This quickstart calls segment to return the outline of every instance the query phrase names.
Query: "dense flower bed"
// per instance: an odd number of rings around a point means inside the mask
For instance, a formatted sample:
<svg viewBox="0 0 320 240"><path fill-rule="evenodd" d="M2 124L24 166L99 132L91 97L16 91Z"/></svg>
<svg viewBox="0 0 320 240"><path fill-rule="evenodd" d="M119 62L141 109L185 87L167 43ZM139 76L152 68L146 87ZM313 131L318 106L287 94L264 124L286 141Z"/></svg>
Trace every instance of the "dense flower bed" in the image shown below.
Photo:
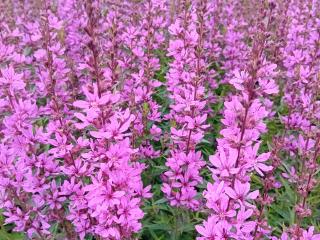
<svg viewBox="0 0 320 240"><path fill-rule="evenodd" d="M312 0L121 0L3 0L0 4L0 218L0 239L92 239L118 240L141 239L205 240L232 239L313 240L320 239L319 163L320 157L320 2Z"/></svg>

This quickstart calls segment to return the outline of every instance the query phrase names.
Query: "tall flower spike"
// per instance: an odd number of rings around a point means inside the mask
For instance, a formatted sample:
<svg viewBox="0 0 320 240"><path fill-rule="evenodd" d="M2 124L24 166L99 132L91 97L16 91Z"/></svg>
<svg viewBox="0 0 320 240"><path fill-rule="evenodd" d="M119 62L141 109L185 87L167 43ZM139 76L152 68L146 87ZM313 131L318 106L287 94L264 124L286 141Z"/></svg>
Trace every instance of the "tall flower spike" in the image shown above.
<svg viewBox="0 0 320 240"><path fill-rule="evenodd" d="M250 192L250 172L256 171L262 177L273 168L265 164L269 157L270 153L258 153L260 143L259 139L262 133L266 132L266 127L263 121L268 115L268 110L263 104L258 96L266 96L279 92L273 79L276 74L275 69L275 65L268 62L265 58L264 52L267 39L267 28L269 24L267 22L266 29L261 26L257 29L250 55L251 57L245 68L235 69L233 76L229 81L237 91L235 95L230 96L229 100L225 100L222 123L224 127L220 132L222 138L218 139L218 145L216 154L210 157L210 161L212 165L212 174L215 184L208 184L207 191L204 192L204 196L207 200L207 206L210 210L210 215L207 221L214 219L216 224L220 224L225 227L223 234L224 238L241 239L257 239L257 233L268 234L268 230L263 228L260 224L250 219L254 216L255 207L251 202L259 196L257 191ZM202 236L197 239L208 239L214 238L216 233L209 230L208 222L204 222L204 226L198 226L197 229ZM268 11L268 21L271 21L272 11L272 7ZM219 188L219 194L215 196L214 192Z"/></svg>
<svg viewBox="0 0 320 240"><path fill-rule="evenodd" d="M158 139L161 133L161 129L157 125L161 120L160 106L153 98L157 87L162 86L160 82L154 78L156 71L160 70L160 64L159 59L156 55L156 50L161 49L164 45L164 30L166 25L164 16L166 8L166 1L161 1L149 0L135 5L134 12L138 8L139 10L136 17L140 20L130 19L131 24L128 25L125 34L125 44L130 51L128 58L132 63L130 67L131 73L125 81L122 96L129 103L129 107L136 117L133 125L132 144L139 147L140 158L154 158L159 155L159 151L155 151L151 145L150 141Z"/></svg>
<svg viewBox="0 0 320 240"><path fill-rule="evenodd" d="M302 220L307 217L313 215L308 203L308 197L310 193L317 185L317 181L315 175L319 165L316 161L320 155L320 134L319 121L320 103L317 97L319 94L319 74L320 65L319 56L320 52L319 47L320 38L319 27L319 15L314 15L314 9L320 9L312 2L312 8L310 8L309 2L297 2L290 4L288 10L288 29L286 39L286 45L282 50L282 54L285 68L286 80L284 102L288 108L288 115L282 117L282 122L285 126L285 130L282 143L282 147L289 156L293 160L287 163L290 165L290 171L283 173L284 177L288 178L299 196L294 208L296 217L295 225L288 227L287 234L293 239L297 239L307 237L313 237L313 230L312 226L308 231L302 228Z"/></svg>
<svg viewBox="0 0 320 240"><path fill-rule="evenodd" d="M196 145L201 142L204 136L204 131L209 127L206 123L207 114L205 113L206 104L204 83L206 80L207 65L204 52L204 33L208 7L206 1L199 1L198 5L195 1L188 1L183 1L181 12L173 24L169 27L169 31L172 37L169 44L168 55L173 58L167 77L167 88L170 94L169 96L172 102L170 106L170 112L166 117L171 123L171 133L172 142L170 148L170 156L167 160L166 165L170 169L164 175L165 182L162 188L171 205L195 210L199 207L200 202L197 198L197 193L196 186L203 181L199 174L201 169L205 164L202 158L201 153L196 151Z"/></svg>
<svg viewBox="0 0 320 240"><path fill-rule="evenodd" d="M83 87L84 100L76 100L73 106L80 110L73 115L80 120L75 126L80 129L87 129L89 133L89 140L86 144L82 139L76 140L83 146L82 153L77 158L75 167L63 170L74 175L69 181L65 181L65 191L71 196L70 213L68 217L72 222L77 232L82 239L88 234L107 239L127 239L142 228L140 221L144 214L140 208L143 199L152 196L149 192L150 186L143 188L141 174L146 166L135 161L137 151L131 147L129 127L136 118L128 108L124 108L124 101L119 91L118 69L117 65L122 57L117 45L121 43L115 31L117 31L115 21L121 21L117 13L110 9L107 15L107 22L102 24L102 10L105 6L97 1L86 1L84 5L87 16L87 22L86 31L90 40L88 42L88 60L85 66L89 71L89 79L90 83ZM112 34L106 38L102 34L106 28ZM89 183L80 177L84 172L88 176ZM105 54L103 48L108 48L114 54ZM76 192L69 190L76 187ZM103 65L106 59L107 66Z"/></svg>
<svg viewBox="0 0 320 240"><path fill-rule="evenodd" d="M42 153L38 146L46 142L47 133L46 133L34 123L41 114L52 111L51 106L45 106L43 110L39 109L36 104L37 90L33 93L30 89L30 85L34 84L31 75L26 70L23 75L15 71L19 68L24 70L25 64L31 62L22 55L18 54L13 58L15 67L10 67L2 70L2 86L8 97L10 110L10 115L3 119L3 124L7 127L3 128L3 132L7 137L1 140L7 147L2 147L1 165L3 166L1 173L2 182L1 187L7 193L5 198L1 200L1 204L4 208L4 215L7 216L5 223L15 223L15 230L25 232L29 238L37 237L44 238L51 235L49 230L52 221L59 221L64 222L66 219L63 213L59 213L65 198L60 196L60 185L55 183L55 178L60 172L57 161L47 153ZM44 81L51 87L49 92L53 95L59 90L53 83L53 79L45 78L49 75L44 73L50 65L50 76L54 74L60 77L63 84L65 71L62 59L59 59L62 50L58 47L59 45L53 37L50 45L45 40L43 41L52 54L47 67L41 66L35 66L42 69L41 73ZM52 15L45 14L44 20L47 27L43 32L46 34L54 36L52 28L59 29L59 21ZM17 29L14 38L22 38ZM38 57L41 51L36 50L33 57ZM41 40L43 35L39 35L37 40ZM23 40L21 45L29 43ZM39 89L36 81L35 89ZM56 154L62 154L59 149ZM48 56L46 51L41 52ZM15 84L19 81L19 87ZM47 14L49 10L45 8ZM56 66L60 64L60 69ZM40 27L37 31L41 32Z"/></svg>

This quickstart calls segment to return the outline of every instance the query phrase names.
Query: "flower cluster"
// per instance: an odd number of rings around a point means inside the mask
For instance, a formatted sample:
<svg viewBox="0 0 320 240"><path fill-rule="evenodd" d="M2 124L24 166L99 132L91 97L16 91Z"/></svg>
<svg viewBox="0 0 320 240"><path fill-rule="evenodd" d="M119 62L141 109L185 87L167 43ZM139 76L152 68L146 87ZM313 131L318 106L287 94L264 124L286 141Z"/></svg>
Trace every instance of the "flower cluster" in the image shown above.
<svg viewBox="0 0 320 240"><path fill-rule="evenodd" d="M158 56L156 54L156 50L161 48L165 43L164 31L166 26L164 15L166 7L166 2L161 0L149 0L142 4L131 6L133 10L138 8L140 12L144 12L144 15L139 16L139 19L128 19L132 24L128 25L123 36L125 46L130 51L130 55L127 56L127 60L129 75L124 83L122 96L128 103L131 110L136 117L133 123L133 129L132 140L134 144L139 145L139 150L140 158L154 158L159 156L159 151L155 151L150 143L151 139L156 141L160 138L162 131L157 125L161 120L160 106L152 97L155 93L157 88L163 84L154 78L155 73L160 70L160 64ZM135 15L131 13L133 17Z"/></svg>
<svg viewBox="0 0 320 240"><path fill-rule="evenodd" d="M199 174L201 169L205 165L200 152L196 151L196 145L201 142L204 136L205 130L210 126L206 124L207 115L206 112L206 100L204 82L208 79L207 66L208 65L203 57L205 34L205 26L208 8L206 1L199 1L198 5L189 1L183 1L183 9L173 24L169 27L169 31L172 36L168 49L168 56L173 58L167 77L167 88L170 94L169 97L172 101L170 108L170 112L166 117L171 123L171 127L170 131L172 142L170 146L170 156L167 160L166 165L170 170L164 173L164 182L162 189L172 206L180 206L192 209L198 209L200 202L196 199L197 193L195 186L203 181Z"/></svg>
<svg viewBox="0 0 320 240"><path fill-rule="evenodd" d="M317 7L314 2L313 8L310 8L306 2L301 4L292 4L287 10L291 20L288 24L288 29L286 37L286 45L283 49L284 64L286 71L286 84L284 97L284 101L288 109L288 114L283 116L281 120L285 126L286 132L283 136L282 146L291 159L287 171L282 175L290 180L298 194L298 200L295 205L296 219L295 225L287 230L288 235L293 239L298 239L302 236L305 236L305 232L301 226L301 221L306 217L311 216L312 211L308 205L308 196L315 187L317 181L315 177L316 172L319 167L317 160L320 155L320 131L319 124L320 102L317 96L319 95L319 58L320 54L319 45L320 40L319 23L319 19L315 15L314 9ZM313 229L309 229L308 234L312 235ZM311 19L309 16L315 16Z"/></svg>
<svg viewBox="0 0 320 240"><path fill-rule="evenodd" d="M2 139L1 148L1 207L5 209L6 223L15 223L15 231L26 232L29 238L44 238L52 234L48 229L57 221L69 240L78 236L82 239L89 234L111 239L120 239L127 238L141 229L140 221L144 215L141 209L142 199L150 197L150 187L143 187L141 175L146 166L136 161L137 150L131 147L129 138L131 134L128 130L135 117L128 109L122 106L121 95L113 89L113 83L103 72L117 72L109 65L105 68L100 60L106 56L101 53L99 29L95 18L101 13L98 3L89 1L80 6L71 1L66 3L58 14L53 12L49 2L44 1L41 7L41 20L23 23L11 32L9 26L3 36L3 47L8 49L2 60L9 63L1 69L1 96L2 108L7 112L3 118L3 126L0 131L6 137ZM82 12L83 22L76 26L86 30L75 36L73 32L65 32L64 24L71 27L72 23L70 19L62 20L58 17L66 17L65 11L72 6L77 6L73 13ZM32 49L31 55L11 57L13 50L17 54L27 46ZM82 43L77 50L67 49L73 38L79 38ZM9 45L18 40L23 36L18 27L26 29L26 37L20 46ZM81 50L86 52L83 60L73 64L81 54ZM80 84L84 85L77 92L73 92ZM32 71L27 68L29 63L33 66ZM109 44L114 42L111 37Z"/></svg>
<svg viewBox="0 0 320 240"><path fill-rule="evenodd" d="M232 74L234 77L227 81L238 91L233 95L224 101L223 119L221 121L224 127L220 132L222 138L217 139L218 144L216 153L210 157L212 177L215 182L209 184L203 194L206 200L206 205L211 211L208 221L204 221L203 226L197 225L197 230L202 236L198 238L200 240L220 238L245 239L259 239L260 234L267 235L269 232L264 223L258 219L253 219L256 206L252 203L260 195L258 190L250 191L250 174L255 171L259 176L263 177L273 168L267 164L270 156L270 152L264 153L258 153L261 143L260 136L267 131L264 120L269 114L270 108L259 98L263 97L266 98L270 95L278 93L278 88L274 80L277 75L276 65L269 62L266 58L264 51L265 46L268 40L263 28L258 28L255 36L251 52L246 54L251 56L244 68L236 68ZM272 7L268 11L269 22L271 21ZM268 22L265 27L267 28Z"/></svg>

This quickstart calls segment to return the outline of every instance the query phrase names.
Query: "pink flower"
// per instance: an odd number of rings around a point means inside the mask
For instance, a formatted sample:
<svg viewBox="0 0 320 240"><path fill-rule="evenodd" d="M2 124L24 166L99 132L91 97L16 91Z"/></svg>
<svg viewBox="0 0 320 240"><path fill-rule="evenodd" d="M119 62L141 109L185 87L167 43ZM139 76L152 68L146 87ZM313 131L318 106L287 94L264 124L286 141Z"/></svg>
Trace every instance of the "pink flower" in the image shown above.
<svg viewBox="0 0 320 240"><path fill-rule="evenodd" d="M217 154L209 157L210 161L215 168L211 170L213 174L218 174L222 177L228 177L232 175L239 173L239 169L235 167L236 162L238 158L238 152L237 150L232 148L226 149L222 148L219 148Z"/></svg>
<svg viewBox="0 0 320 240"><path fill-rule="evenodd" d="M235 181L234 188L228 187L226 187L225 192L229 197L235 200L239 201L240 205L244 204L248 207L253 207L253 205L247 203L248 200L253 200L257 198L259 194L259 191L257 190L250 192L250 185L248 182L244 183L242 183L238 180L236 179Z"/></svg>
<svg viewBox="0 0 320 240"><path fill-rule="evenodd" d="M210 217L206 220L208 221L204 221L203 226L199 225L196 226L196 230L200 233L202 237L197 237L197 240L204 240L219 239L223 239L227 237L231 227L227 222L223 222L219 221L214 217Z"/></svg>
<svg viewBox="0 0 320 240"><path fill-rule="evenodd" d="M52 154L56 157L62 157L70 151L73 147L71 144L67 144L67 137L64 135L61 136L59 133L55 133L55 139L49 139L48 142L49 143L55 147L51 149L47 152Z"/></svg>
<svg viewBox="0 0 320 240"><path fill-rule="evenodd" d="M303 240L319 240L320 238L320 234L314 234L314 226L311 226L307 229L309 230L304 230L303 233Z"/></svg>
<svg viewBox="0 0 320 240"><path fill-rule="evenodd" d="M9 67L1 69L2 78L1 76L0 79L0 84L5 86L9 87L10 91L19 90L20 90L24 89L26 85L22 78L23 76L23 74L19 74L15 72L14 68L10 65Z"/></svg>
<svg viewBox="0 0 320 240"><path fill-rule="evenodd" d="M260 142L258 142L251 148L247 148L247 150L245 154L245 158L246 157L248 162L245 167L248 168L252 168L256 171L262 176L264 176L264 173L262 172L267 172L271 170L272 170L272 166L267 166L267 165L263 163L268 160L270 156L270 153L263 153L257 156L257 154L260 144Z"/></svg>
<svg viewBox="0 0 320 240"><path fill-rule="evenodd" d="M250 77L248 73L244 71L238 72L240 71L236 71L234 74L234 78L230 80L230 82L236 89L241 91L245 89L244 88L243 83L248 81L249 76Z"/></svg>

